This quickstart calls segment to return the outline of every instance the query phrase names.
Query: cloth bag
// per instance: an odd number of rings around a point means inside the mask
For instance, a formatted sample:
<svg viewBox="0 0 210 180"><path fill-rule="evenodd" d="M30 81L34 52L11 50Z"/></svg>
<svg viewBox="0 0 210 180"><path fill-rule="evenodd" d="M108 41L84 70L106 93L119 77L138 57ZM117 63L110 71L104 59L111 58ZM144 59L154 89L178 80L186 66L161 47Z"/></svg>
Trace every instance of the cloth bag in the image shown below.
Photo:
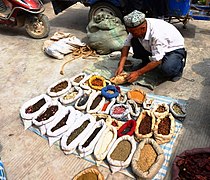
<svg viewBox="0 0 210 180"><path fill-rule="evenodd" d="M128 135L125 135L121 137L116 140L113 145L109 151L107 156L107 160L109 164L110 168L112 172L113 173L117 172L123 169L124 169L129 166L132 159L134 153L136 149L136 143L133 137ZM131 144L131 151L128 157L125 161L113 160L111 157L112 152L114 151L117 146L119 142L123 141L124 140L128 140Z"/></svg>
<svg viewBox="0 0 210 180"><path fill-rule="evenodd" d="M126 41L127 33L125 27L122 23L120 19L117 17L113 16L106 12L101 12L92 18L92 19L89 23L86 29L87 31L87 35L89 42L90 43L88 43L91 48L95 49L98 54L108 54L114 51L121 50L124 44L125 39Z"/></svg>
<svg viewBox="0 0 210 180"><path fill-rule="evenodd" d="M152 179L158 172L162 166L162 163L163 165L165 159L163 150L161 148L154 140L150 138L147 138L140 142L136 150L132 159L131 165L132 169L132 170L138 177L146 179ZM149 169L150 170L144 171L146 172L141 171L138 167L138 163L141 152L141 151L145 145L146 144L150 144L154 149L157 155L157 157L154 163Z"/></svg>
<svg viewBox="0 0 210 180"><path fill-rule="evenodd" d="M22 105L20 109L20 115L24 125L24 129L26 130L28 128L32 125L32 119L38 114L39 114L49 106L52 100L49 96L45 94L41 94L41 95L35 97L29 100ZM36 111L28 113L26 111L29 107L34 105L40 101L41 100L44 99L45 103L43 106L42 106Z"/></svg>
<svg viewBox="0 0 210 180"><path fill-rule="evenodd" d="M112 126L108 126L103 132L95 147L94 152L94 156L96 160L96 164L98 165L102 163L102 162L106 157L108 153L108 152L117 138L117 130L116 128Z"/></svg>

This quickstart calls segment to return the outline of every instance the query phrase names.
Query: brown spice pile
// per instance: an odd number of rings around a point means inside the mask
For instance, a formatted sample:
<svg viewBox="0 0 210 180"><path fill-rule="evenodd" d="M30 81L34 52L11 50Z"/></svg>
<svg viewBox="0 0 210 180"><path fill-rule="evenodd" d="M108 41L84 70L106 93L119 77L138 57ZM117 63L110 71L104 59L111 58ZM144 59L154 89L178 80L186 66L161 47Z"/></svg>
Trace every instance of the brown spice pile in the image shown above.
<svg viewBox="0 0 210 180"><path fill-rule="evenodd" d="M166 111L166 110L165 106L162 105L160 106L156 109L156 112L162 113Z"/></svg>
<svg viewBox="0 0 210 180"><path fill-rule="evenodd" d="M62 127L65 126L69 116L70 112L66 115L64 115L66 116L62 118L51 130L53 132Z"/></svg>
<svg viewBox="0 0 210 180"><path fill-rule="evenodd" d="M111 153L110 157L114 160L123 161L127 160L127 159L129 156L131 152L132 145L131 145L130 141L126 140L121 140L123 141L120 141L112 153Z"/></svg>
<svg viewBox="0 0 210 180"><path fill-rule="evenodd" d="M39 116L38 116L36 120L39 122L44 121L48 119L55 114L58 110L58 106L56 105L51 105L53 106L48 107L44 113L43 113Z"/></svg>
<svg viewBox="0 0 210 180"><path fill-rule="evenodd" d="M103 98L102 95L98 95L93 101L90 107L90 110L92 110L96 108L98 106L102 99Z"/></svg>
<svg viewBox="0 0 210 180"><path fill-rule="evenodd" d="M151 117L146 113L145 117L143 118L139 126L139 133L143 135L149 134L151 132L152 122L152 117Z"/></svg>
<svg viewBox="0 0 210 180"><path fill-rule="evenodd" d="M157 155L153 147L151 146L153 145L147 144L146 143L141 151L138 162L137 163L138 168L142 171L144 172L148 171L153 164L154 164L157 157Z"/></svg>
<svg viewBox="0 0 210 180"><path fill-rule="evenodd" d="M32 113L38 111L46 102L44 98L41 99L33 105L29 106L25 111L25 113Z"/></svg>
<svg viewBox="0 0 210 180"><path fill-rule="evenodd" d="M171 122L169 117L167 116L161 120L158 126L158 134L167 135L170 133Z"/></svg>
<svg viewBox="0 0 210 180"><path fill-rule="evenodd" d="M77 77L74 79L74 82L79 83L80 83L80 82L84 77L84 75L81 75Z"/></svg>
<svg viewBox="0 0 210 180"><path fill-rule="evenodd" d="M55 92L56 93L63 90L63 89L67 88L68 84L68 82L67 81L63 81L63 82L58 83L56 86L50 89L51 92Z"/></svg>

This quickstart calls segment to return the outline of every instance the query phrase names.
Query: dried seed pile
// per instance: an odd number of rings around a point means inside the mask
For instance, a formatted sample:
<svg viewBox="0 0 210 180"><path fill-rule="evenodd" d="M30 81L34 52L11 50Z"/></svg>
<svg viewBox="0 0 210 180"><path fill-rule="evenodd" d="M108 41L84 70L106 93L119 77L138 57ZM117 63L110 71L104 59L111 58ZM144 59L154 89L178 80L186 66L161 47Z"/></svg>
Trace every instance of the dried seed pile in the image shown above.
<svg viewBox="0 0 210 180"><path fill-rule="evenodd" d="M131 145L130 141L126 140L123 140L119 142L113 152L112 152L110 156L113 160L124 161L128 158L131 152L132 145Z"/></svg>
<svg viewBox="0 0 210 180"><path fill-rule="evenodd" d="M158 134L167 135L170 133L171 122L169 117L167 116L161 120L158 126Z"/></svg>
<svg viewBox="0 0 210 180"><path fill-rule="evenodd" d="M149 144L145 144L143 148L142 147L138 162L137 163L138 168L142 171L145 172L149 170L150 168L154 163L157 157L157 155L153 147Z"/></svg>

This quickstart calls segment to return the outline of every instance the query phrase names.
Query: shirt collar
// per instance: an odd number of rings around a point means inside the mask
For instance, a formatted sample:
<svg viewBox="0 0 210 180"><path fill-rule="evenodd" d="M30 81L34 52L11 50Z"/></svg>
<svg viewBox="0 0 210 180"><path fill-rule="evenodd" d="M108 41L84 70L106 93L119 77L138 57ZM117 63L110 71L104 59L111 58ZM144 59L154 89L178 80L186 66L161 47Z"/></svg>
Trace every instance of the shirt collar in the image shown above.
<svg viewBox="0 0 210 180"><path fill-rule="evenodd" d="M151 28L149 27L151 27L150 23L146 18L147 24L147 30L145 35L144 40L149 40L150 32L151 32Z"/></svg>

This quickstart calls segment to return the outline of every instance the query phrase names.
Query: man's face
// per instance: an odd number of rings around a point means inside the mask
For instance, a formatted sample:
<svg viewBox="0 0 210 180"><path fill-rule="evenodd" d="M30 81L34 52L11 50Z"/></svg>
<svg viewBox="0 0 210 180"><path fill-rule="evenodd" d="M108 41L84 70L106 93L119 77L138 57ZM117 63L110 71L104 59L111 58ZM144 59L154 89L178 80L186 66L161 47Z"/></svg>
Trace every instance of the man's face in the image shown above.
<svg viewBox="0 0 210 180"><path fill-rule="evenodd" d="M128 32L129 32L134 36L132 37L139 38L143 38L145 36L147 28L146 25L146 23L144 23L136 27L132 28L127 28Z"/></svg>

